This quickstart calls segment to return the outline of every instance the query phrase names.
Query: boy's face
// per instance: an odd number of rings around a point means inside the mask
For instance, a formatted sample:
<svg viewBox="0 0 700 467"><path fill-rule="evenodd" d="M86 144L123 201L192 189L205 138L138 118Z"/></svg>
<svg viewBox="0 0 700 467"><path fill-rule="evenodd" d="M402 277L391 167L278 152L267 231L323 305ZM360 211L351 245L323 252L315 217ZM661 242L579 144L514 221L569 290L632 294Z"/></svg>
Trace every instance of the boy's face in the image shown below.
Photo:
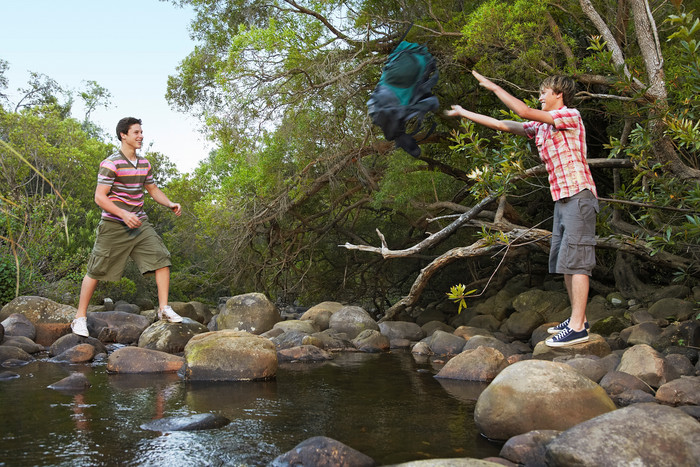
<svg viewBox="0 0 700 467"><path fill-rule="evenodd" d="M140 124L134 124L129 127L128 133L121 133L121 141L122 145L125 145L134 149L134 150L142 148L143 138L143 133L142 128Z"/></svg>
<svg viewBox="0 0 700 467"><path fill-rule="evenodd" d="M542 88L540 92L539 100L542 106L542 110L545 111L557 110L563 106L563 100L562 93L556 93L550 88Z"/></svg>

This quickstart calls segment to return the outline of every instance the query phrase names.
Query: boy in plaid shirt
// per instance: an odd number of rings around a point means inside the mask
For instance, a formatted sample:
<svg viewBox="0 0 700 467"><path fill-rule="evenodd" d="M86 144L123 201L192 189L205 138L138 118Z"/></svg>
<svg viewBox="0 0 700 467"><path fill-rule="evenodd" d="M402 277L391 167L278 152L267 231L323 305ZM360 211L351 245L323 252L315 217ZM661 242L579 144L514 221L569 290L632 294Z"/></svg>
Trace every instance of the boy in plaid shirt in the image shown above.
<svg viewBox="0 0 700 467"><path fill-rule="evenodd" d="M558 325L549 328L548 332L554 335L545 341L548 346L561 347L589 341L588 326L585 314L589 288L589 278L595 265L595 232L596 214L599 210L596 189L586 158L585 130L580 114L576 109L568 108L575 94L575 82L570 78L562 76L552 76L544 80L540 87L541 110L532 108L474 70L472 73L481 86L493 92L510 109L528 122L501 120L466 110L458 105L453 105L446 115L463 117L493 129L534 138L540 157L545 164L552 197L555 203L549 266L549 272L563 274L571 305L571 317Z"/></svg>

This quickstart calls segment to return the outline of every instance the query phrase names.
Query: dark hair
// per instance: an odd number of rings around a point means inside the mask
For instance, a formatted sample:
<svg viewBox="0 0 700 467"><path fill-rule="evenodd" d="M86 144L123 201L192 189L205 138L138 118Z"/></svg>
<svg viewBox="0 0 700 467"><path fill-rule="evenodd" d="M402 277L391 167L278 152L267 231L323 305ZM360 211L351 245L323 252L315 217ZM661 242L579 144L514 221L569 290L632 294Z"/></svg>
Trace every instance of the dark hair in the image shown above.
<svg viewBox="0 0 700 467"><path fill-rule="evenodd" d="M572 105L576 90L576 83L571 77L560 75L552 75L543 80L540 86L540 90L550 89L557 94L562 94L563 102L565 106L569 107Z"/></svg>
<svg viewBox="0 0 700 467"><path fill-rule="evenodd" d="M141 125L142 123L141 119L139 119L132 117L127 117L120 119L116 127L116 132L118 140L121 141L121 134L128 134L129 129L132 125L137 124Z"/></svg>

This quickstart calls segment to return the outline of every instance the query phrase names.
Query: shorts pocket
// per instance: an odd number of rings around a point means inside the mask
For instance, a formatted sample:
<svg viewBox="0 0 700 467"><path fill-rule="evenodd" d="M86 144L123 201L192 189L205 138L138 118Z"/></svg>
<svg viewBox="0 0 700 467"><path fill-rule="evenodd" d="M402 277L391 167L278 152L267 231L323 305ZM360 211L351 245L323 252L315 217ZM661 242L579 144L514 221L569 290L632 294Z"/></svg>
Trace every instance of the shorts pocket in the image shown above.
<svg viewBox="0 0 700 467"><path fill-rule="evenodd" d="M88 275L95 276L95 278L103 276L108 272L109 266L110 249L99 246L96 246L93 250L89 258L87 268Z"/></svg>
<svg viewBox="0 0 700 467"><path fill-rule="evenodd" d="M595 198L583 198L578 200L579 209L581 213L583 219L591 219L594 224L596 216L600 211L598 200Z"/></svg>
<svg viewBox="0 0 700 467"><path fill-rule="evenodd" d="M596 264L595 255L596 237L588 235L568 235L566 239L566 258L564 268L571 270L579 270L592 271Z"/></svg>

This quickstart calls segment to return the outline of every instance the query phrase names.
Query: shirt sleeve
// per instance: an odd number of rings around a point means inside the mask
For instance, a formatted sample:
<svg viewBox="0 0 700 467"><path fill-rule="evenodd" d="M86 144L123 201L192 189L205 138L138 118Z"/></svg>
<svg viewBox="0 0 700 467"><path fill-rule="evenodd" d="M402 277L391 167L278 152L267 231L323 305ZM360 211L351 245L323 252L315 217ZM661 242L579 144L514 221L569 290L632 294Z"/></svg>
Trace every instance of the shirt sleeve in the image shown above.
<svg viewBox="0 0 700 467"><path fill-rule="evenodd" d="M146 159L147 164L148 164L146 176L144 183L144 187L146 185L150 185L155 184L155 180L154 180L152 167L149 161Z"/></svg>
<svg viewBox="0 0 700 467"><path fill-rule="evenodd" d="M554 120L554 127L558 130L565 130L579 127L580 115L578 111L574 109L562 108L562 109L550 111L550 113Z"/></svg>
<svg viewBox="0 0 700 467"><path fill-rule="evenodd" d="M101 162L98 172L98 178L97 183L103 185L107 185L112 186L116 178L116 167L114 163L110 160L107 159Z"/></svg>
<svg viewBox="0 0 700 467"><path fill-rule="evenodd" d="M522 124L525 131L527 137L531 139L534 138L537 132L537 129L540 124L540 122L532 121L528 121Z"/></svg>

